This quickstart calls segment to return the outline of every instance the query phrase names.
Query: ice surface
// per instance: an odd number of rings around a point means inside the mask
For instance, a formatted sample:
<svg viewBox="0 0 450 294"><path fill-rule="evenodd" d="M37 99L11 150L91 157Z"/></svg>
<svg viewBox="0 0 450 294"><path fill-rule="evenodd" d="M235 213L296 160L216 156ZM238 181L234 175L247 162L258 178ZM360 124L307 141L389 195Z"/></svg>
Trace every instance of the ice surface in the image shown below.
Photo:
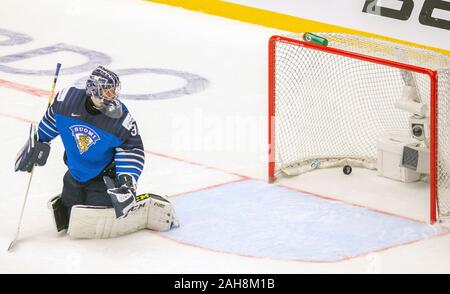
<svg viewBox="0 0 450 294"><path fill-rule="evenodd" d="M104 53L112 58L111 69L167 69L191 73L207 79L208 83L203 90L170 99L141 101L133 100L124 101L139 124L146 151L146 166L139 183L139 190L173 196L187 193L203 189L241 180L243 176L266 180L267 144L267 41L276 30L144 1L94 0L67 1L45 0L39 1L3 0L0 12L0 28L31 36L31 42L9 46L0 46L0 57L63 43ZM278 259L256 258L215 251L211 248L196 247L194 243L175 241L164 234L146 231L111 240L74 240L55 232L46 203L48 199L60 192L65 167L62 161L63 149L59 138L53 143L48 165L36 169L26 207L19 241L11 254L5 251L15 231L25 191L28 175L13 173L14 156L25 140L30 121L38 122L46 107L47 97L10 88L0 82L2 145L0 155L2 190L0 210L0 273L250 273L435 272L450 273L450 235L446 234L382 251L369 253L337 262L305 262ZM278 184L306 190L411 218L419 218L425 212L423 196L417 201L404 195L400 197L393 191L378 198L373 194L359 197L367 182L358 182L356 170L344 185L330 170L323 173L311 173L298 178L281 180ZM86 76L87 72L64 74L64 69L85 62L85 58L69 53L57 53L43 57L20 61L7 66L37 70L52 70L58 61L63 67L57 88L68 86ZM160 92L182 86L185 82L178 78L162 76L152 80L152 73L124 77L124 94ZM0 72L0 79L48 91L52 81L51 76L17 74ZM227 229L237 233L240 228L236 226Z"/></svg>
<svg viewBox="0 0 450 294"><path fill-rule="evenodd" d="M320 262L337 261L419 240L445 232L430 225L356 206L323 198L260 181L247 180L227 184L211 189L181 195L172 200L178 212L178 217L183 226L164 234L175 240L224 252L260 257Z"/></svg>

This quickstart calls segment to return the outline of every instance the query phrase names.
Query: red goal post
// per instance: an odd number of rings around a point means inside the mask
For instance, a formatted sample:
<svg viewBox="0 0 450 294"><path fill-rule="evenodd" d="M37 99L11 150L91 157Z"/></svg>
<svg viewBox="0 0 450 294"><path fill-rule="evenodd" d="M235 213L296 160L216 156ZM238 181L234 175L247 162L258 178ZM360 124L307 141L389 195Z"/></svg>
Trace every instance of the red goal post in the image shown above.
<svg viewBox="0 0 450 294"><path fill-rule="evenodd" d="M317 70L324 71L351 62L358 61L353 68L349 67L348 71L360 71L360 75L371 75L370 79L360 82L374 87L375 73L368 71L364 72L366 64L374 64L391 69L403 70L412 73L416 73L429 78L429 85L425 86L429 101L429 154L430 169L429 173L430 195L430 222L435 223L438 218L439 185L438 180L438 118L438 71L421 65L419 61L415 64L404 61L396 55L406 52L410 55L422 54L422 50L416 52L414 48L402 46L401 50L411 50L409 51L397 51L401 49L392 49L388 46L396 46L388 42L348 35L328 34L331 40L329 46L325 46L303 41L299 34L294 37L278 36L271 36L269 43L269 62L268 129L269 157L268 162L268 178L270 182L274 182L281 172L284 162L280 163L279 157L285 156L282 152L287 153L291 152L288 147L279 152L281 144L292 145L292 154L288 154L289 159L286 165L296 165L295 160L300 161L304 160L301 148L294 146L304 144L303 141L312 139L305 137L303 133L298 133L298 142L295 138L297 129L296 121L290 130L289 121L279 121L285 119L283 111L288 112L283 107L293 111L290 106L282 105L282 99L290 99L292 104L302 103L305 85L300 81L303 77L301 66L305 67L306 74L315 75ZM333 42L333 39L340 39L341 35L348 42L353 44L342 46L333 46L339 42ZM277 136L277 132L288 133L289 140ZM312 90L322 91L320 83L315 83ZM334 75L329 78L335 78L337 85L339 77L345 80L345 76ZM392 99L387 97L389 93L397 92L386 89L387 94L383 94L383 99ZM317 66L321 59L324 63L328 63L325 67ZM375 48L376 54L371 55L371 48ZM370 151L368 157L372 157L373 147ZM292 114L287 114L286 118L293 118ZM292 76L285 71L293 70ZM357 154L356 157L365 156L367 154ZM305 62L306 59L313 59L313 62ZM326 93L328 98L335 93ZM336 55L336 61L336 66L332 63ZM377 112L369 108L368 113ZM358 77L358 72L350 75ZM342 91L346 91L346 87L342 85ZM364 137L360 146L354 146L359 148L363 145ZM357 50L360 44L363 50ZM313 84L313 78L307 78ZM445 209L449 208L449 204L445 204ZM342 96L340 101L348 97ZM293 105L294 109L301 106ZM320 146L316 146L319 153ZM320 118L316 123L321 123ZM302 116L303 112L297 115Z"/></svg>

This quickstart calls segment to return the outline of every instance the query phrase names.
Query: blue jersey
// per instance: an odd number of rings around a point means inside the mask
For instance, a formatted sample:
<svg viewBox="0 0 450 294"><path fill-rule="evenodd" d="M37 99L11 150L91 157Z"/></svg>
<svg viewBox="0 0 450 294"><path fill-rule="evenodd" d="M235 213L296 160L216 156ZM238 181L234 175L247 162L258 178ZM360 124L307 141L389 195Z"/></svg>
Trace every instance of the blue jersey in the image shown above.
<svg viewBox="0 0 450 294"><path fill-rule="evenodd" d="M127 174L134 176L137 182L143 169L145 158L143 144L136 123L124 105L122 117L118 119L113 119L99 112L94 114L88 111L86 105L88 97L83 89L71 87L62 90L58 93L52 105L48 109L39 124L38 131L38 139L42 142L48 142L60 135L65 149L68 169L73 178L82 183L96 177L114 160L116 165L116 175Z"/></svg>

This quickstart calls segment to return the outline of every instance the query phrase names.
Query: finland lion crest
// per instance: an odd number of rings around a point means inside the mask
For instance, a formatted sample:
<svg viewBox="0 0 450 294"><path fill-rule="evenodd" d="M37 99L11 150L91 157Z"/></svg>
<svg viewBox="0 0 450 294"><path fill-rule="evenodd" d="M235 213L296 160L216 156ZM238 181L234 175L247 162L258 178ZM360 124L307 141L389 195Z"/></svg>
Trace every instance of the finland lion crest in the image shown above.
<svg viewBox="0 0 450 294"><path fill-rule="evenodd" d="M82 154L87 151L90 147L100 140L99 136L95 131L88 127L83 125L76 125L69 127L72 132L72 136L75 138L76 144L79 150L80 154Z"/></svg>

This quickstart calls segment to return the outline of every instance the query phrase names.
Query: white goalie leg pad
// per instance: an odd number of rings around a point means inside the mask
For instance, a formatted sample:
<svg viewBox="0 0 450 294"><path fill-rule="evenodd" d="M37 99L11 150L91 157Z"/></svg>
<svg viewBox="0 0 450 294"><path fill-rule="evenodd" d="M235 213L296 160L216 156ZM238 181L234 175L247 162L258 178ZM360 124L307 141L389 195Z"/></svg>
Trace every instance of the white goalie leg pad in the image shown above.
<svg viewBox="0 0 450 294"><path fill-rule="evenodd" d="M145 194L137 196L147 197L148 195L149 204L150 202L147 221L147 228L152 230L161 231L167 231L173 228L179 227L179 222L175 215L175 212L172 204L167 197L153 194Z"/></svg>
<svg viewBox="0 0 450 294"><path fill-rule="evenodd" d="M124 218L116 219L114 208L95 206L77 205L72 208L68 231L69 235L74 238L94 239L113 238L128 234L144 229L149 229L159 231L166 231L179 226L178 220L176 219L173 207L169 200L165 197L152 194L144 194L137 196L137 203Z"/></svg>

